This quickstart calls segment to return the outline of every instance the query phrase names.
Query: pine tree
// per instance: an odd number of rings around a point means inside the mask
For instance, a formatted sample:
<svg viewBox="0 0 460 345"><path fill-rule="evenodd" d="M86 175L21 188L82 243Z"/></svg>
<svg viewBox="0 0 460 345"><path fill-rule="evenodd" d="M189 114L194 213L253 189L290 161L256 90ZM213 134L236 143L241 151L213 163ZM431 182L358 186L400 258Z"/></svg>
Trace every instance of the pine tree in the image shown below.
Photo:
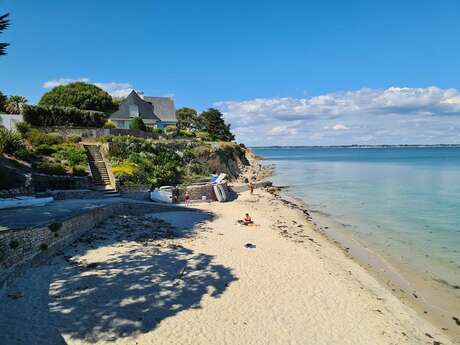
<svg viewBox="0 0 460 345"><path fill-rule="evenodd" d="M234 140L234 136L230 130L230 124L226 124L223 118L223 114L218 110L213 108L209 108L208 110L201 113L199 119L201 129L207 132L215 139L225 141L229 141Z"/></svg>

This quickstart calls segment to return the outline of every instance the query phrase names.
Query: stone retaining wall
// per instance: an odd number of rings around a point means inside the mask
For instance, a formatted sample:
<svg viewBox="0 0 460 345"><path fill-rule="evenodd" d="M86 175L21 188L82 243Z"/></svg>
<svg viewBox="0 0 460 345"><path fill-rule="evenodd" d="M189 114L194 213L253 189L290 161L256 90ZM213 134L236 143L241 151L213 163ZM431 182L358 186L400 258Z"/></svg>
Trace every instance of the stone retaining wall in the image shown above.
<svg viewBox="0 0 460 345"><path fill-rule="evenodd" d="M47 132L57 133L62 136L65 137L77 136L83 138L83 139L88 138L93 138L110 135L110 129L104 128L97 128L75 127L62 127L58 126L56 127L39 127L40 130Z"/></svg>
<svg viewBox="0 0 460 345"><path fill-rule="evenodd" d="M174 206L129 202L112 204L101 207L70 218L59 223L53 223L41 227L26 229L5 230L0 232L0 289L14 273L19 272L28 267L32 264L41 262L45 260L50 256L70 244L99 223L109 217L115 215L142 215L151 212L164 212L178 209Z"/></svg>
<svg viewBox="0 0 460 345"><path fill-rule="evenodd" d="M35 192L44 192L48 190L58 190L81 189L88 189L92 188L90 177L62 176L57 176L35 173L32 176L32 187Z"/></svg>
<svg viewBox="0 0 460 345"><path fill-rule="evenodd" d="M75 127L63 127L58 126L54 127L40 127L39 129L46 132L50 132L57 133L62 136L67 137L74 136L78 136L83 139L96 138L111 135L120 136L125 135L129 135L137 137L154 139L158 139L160 136L158 133L148 132L137 130L129 129L107 128L97 128Z"/></svg>
<svg viewBox="0 0 460 345"><path fill-rule="evenodd" d="M179 188L179 202L184 202L185 192L187 191L189 192L191 200L202 200L202 197L205 196L207 201L217 201L214 190L213 189L213 185L208 183L209 184L187 186L186 188ZM225 182L223 185L228 194L229 188Z"/></svg>

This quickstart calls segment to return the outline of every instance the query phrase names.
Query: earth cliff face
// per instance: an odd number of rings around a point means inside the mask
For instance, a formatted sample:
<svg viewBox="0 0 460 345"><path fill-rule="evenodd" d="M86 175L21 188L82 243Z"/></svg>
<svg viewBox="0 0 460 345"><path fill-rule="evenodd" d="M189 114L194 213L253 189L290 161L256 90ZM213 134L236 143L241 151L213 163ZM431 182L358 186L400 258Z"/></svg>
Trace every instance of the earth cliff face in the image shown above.
<svg viewBox="0 0 460 345"><path fill-rule="evenodd" d="M213 152L211 152L206 161L206 163L211 171L215 173L224 173L228 175L230 179L237 179L245 170L250 164L250 163L246 156L246 149L242 149L239 145L234 147L229 147L224 150L220 150Z"/></svg>

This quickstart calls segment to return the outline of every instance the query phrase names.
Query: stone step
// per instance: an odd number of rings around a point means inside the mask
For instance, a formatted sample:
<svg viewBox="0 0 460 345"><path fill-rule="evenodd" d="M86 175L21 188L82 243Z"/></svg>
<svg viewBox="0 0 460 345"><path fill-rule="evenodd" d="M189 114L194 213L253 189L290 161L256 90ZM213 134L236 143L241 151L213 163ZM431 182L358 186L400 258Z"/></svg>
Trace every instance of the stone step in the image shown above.
<svg viewBox="0 0 460 345"><path fill-rule="evenodd" d="M110 177L107 168L106 164L100 151L100 147L97 145L84 145L87 155L88 163L92 174L93 184L99 188L109 186L111 185ZM111 190L116 191L112 189Z"/></svg>

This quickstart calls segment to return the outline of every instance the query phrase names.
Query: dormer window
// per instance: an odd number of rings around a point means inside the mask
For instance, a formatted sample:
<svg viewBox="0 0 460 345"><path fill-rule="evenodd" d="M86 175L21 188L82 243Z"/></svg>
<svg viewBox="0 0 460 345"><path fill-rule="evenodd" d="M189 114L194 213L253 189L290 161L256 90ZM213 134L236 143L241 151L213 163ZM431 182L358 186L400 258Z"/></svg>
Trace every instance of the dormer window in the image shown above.
<svg viewBox="0 0 460 345"><path fill-rule="evenodd" d="M129 116L132 117L139 117L139 109L137 105L129 105Z"/></svg>

